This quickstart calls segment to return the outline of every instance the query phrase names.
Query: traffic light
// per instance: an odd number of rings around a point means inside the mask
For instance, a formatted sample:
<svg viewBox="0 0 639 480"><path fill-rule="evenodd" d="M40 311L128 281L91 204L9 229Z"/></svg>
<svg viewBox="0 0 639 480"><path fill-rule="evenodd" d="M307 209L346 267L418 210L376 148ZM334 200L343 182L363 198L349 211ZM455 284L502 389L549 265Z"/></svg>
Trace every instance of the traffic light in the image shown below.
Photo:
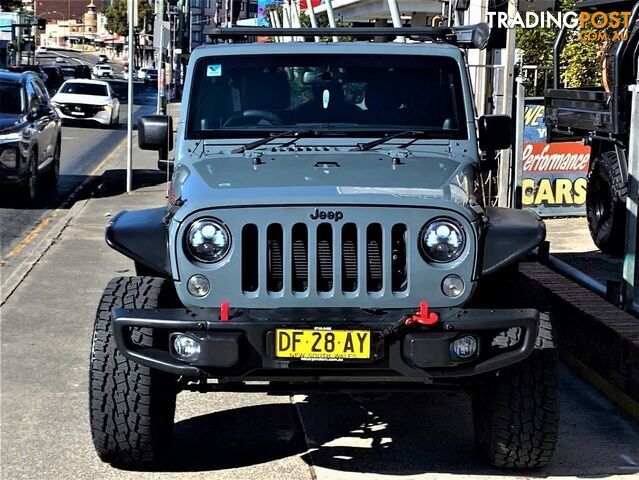
<svg viewBox="0 0 639 480"><path fill-rule="evenodd" d="M45 31L46 29L46 23L47 23L46 19L38 19L37 24L37 30L41 32Z"/></svg>
<svg viewBox="0 0 639 480"><path fill-rule="evenodd" d="M7 49L9 53L14 53L16 50L16 46L13 42L9 42L7 46Z"/></svg>

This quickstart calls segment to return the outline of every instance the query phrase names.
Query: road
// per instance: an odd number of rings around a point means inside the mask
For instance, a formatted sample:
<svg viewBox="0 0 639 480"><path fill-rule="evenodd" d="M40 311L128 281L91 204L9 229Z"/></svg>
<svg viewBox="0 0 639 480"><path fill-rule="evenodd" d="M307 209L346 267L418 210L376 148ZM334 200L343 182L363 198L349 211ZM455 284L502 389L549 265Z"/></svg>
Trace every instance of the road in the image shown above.
<svg viewBox="0 0 639 480"><path fill-rule="evenodd" d="M550 467L536 472L503 472L487 468L475 450L469 397L462 395L393 394L386 396L351 396L339 394L317 394L306 396L181 392L178 396L173 450L165 469L147 472L119 470L97 460L89 433L87 382L92 323L102 290L109 278L133 274L132 262L104 245L104 223L122 209L157 207L167 201L163 175L153 172L153 179L130 196L107 187L83 206L2 307L0 365L0 477L15 479L214 479L289 480L417 479L426 480L454 479L591 478L639 478L639 425L563 365L561 369L561 422L557 452ZM64 128L66 171L87 172L110 154L123 132ZM123 164L122 149L117 149L109 170L121 189ZM135 152L136 164L150 173L157 158L149 152ZM12 217L26 217L31 210L13 207Z"/></svg>
<svg viewBox="0 0 639 480"><path fill-rule="evenodd" d="M470 402L467 396L400 394L373 397L336 394L316 394L308 396L181 392L178 396L173 450L167 466L158 471L140 472L117 469L100 462L94 452L89 431L87 382L92 323L103 287L111 277L134 274L131 262L104 244L104 223L120 210L156 207L165 201L166 186L157 172L151 183L129 195L107 188L86 204L2 307L0 374L0 462L3 478L20 479L195 479L307 480L408 479L414 480L469 479L576 478L639 478L639 426L566 367L561 367L561 416L559 442L552 466L537 472L503 472L487 468L474 447ZM135 153L139 167L149 169L155 163L155 156ZM110 167L112 172L122 172L123 159ZM122 173L115 181L121 187Z"/></svg>
<svg viewBox="0 0 639 480"><path fill-rule="evenodd" d="M0 258L9 262L13 248L52 211L62 206L66 208L72 205L65 205L65 199L89 177L94 170L126 136L126 119L128 104L126 93L126 82L119 80L109 80L119 94L121 103L120 116L120 127L116 130L105 129L97 125L89 124L81 126L62 126L62 147L59 184L56 192L49 198L45 198L38 205L30 205L18 200L13 189L4 190L0 195ZM155 90L151 87L145 87L141 82L134 82L134 123L140 115L153 113L156 99ZM52 52L39 58L42 64L55 63L56 56L63 53L68 59L66 64L81 63L92 65L98 60L96 54L65 52ZM121 77L121 66L113 64L116 72Z"/></svg>

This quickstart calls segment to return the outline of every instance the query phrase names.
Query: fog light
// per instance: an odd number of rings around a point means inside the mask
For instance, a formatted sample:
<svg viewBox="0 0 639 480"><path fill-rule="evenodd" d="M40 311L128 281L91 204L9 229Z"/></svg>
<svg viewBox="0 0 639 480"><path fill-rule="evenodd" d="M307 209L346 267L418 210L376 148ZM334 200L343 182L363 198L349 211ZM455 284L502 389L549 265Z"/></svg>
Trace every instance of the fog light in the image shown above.
<svg viewBox="0 0 639 480"><path fill-rule="evenodd" d="M173 340L173 347L176 355L183 359L191 359L194 357L199 356L201 348L199 342L191 337L183 334L176 334Z"/></svg>
<svg viewBox="0 0 639 480"><path fill-rule="evenodd" d="M460 276L452 274L445 277L442 283L442 290L445 295L449 297L459 297L464 291L465 286L464 282Z"/></svg>
<svg viewBox="0 0 639 480"><path fill-rule="evenodd" d="M474 336L470 335L464 335L459 337L452 342L452 350L455 355L461 359L468 359L476 355L478 348L478 341Z"/></svg>
<svg viewBox="0 0 639 480"><path fill-rule="evenodd" d="M191 295L199 298L204 297L209 294L210 288L210 284L208 280L205 276L197 274L190 277L187 283L187 290Z"/></svg>

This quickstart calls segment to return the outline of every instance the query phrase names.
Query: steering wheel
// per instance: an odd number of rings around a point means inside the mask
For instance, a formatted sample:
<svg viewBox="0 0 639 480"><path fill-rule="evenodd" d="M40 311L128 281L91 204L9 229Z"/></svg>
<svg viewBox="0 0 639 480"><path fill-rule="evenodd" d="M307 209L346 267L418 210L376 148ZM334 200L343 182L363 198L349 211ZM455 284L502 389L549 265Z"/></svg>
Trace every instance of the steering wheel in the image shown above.
<svg viewBox="0 0 639 480"><path fill-rule="evenodd" d="M225 127L230 127L251 124L257 124L260 120L264 120L268 122L272 125L282 125L282 119L277 115L271 112L263 110L247 110L245 111L233 114L223 125Z"/></svg>

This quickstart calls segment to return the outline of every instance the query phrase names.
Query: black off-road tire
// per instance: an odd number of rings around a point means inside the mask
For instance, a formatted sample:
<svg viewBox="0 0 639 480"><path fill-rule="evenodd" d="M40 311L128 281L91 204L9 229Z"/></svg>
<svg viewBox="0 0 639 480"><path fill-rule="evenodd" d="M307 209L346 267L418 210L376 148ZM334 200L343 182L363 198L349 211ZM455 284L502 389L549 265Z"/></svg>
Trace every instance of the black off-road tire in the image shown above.
<svg viewBox="0 0 639 480"><path fill-rule="evenodd" d="M114 308L151 309L163 306L165 300L171 297L172 286L166 279L150 277L122 277L111 280L105 290L97 310L90 361L89 391L91 432L96 451L101 460L115 465L138 467L150 466L162 463L171 447L177 389L176 385L177 377L135 363L125 358L116 347L112 332L110 316ZM149 329L133 329L132 339L135 343L146 346L166 347L167 337L155 333Z"/></svg>
<svg viewBox="0 0 639 480"><path fill-rule="evenodd" d="M617 256L622 254L624 249L625 229L625 218L626 212L625 205L627 194L627 186L622 177L617 156L614 151L603 152L591 165L588 176L586 204L587 218L591 235L594 242L601 251L608 254Z"/></svg>
<svg viewBox="0 0 639 480"><path fill-rule="evenodd" d="M27 162L26 171L21 190L22 196L25 201L31 204L37 203L40 199L40 195L41 191L40 186L40 174L38 170L38 151L34 148L29 154Z"/></svg>
<svg viewBox="0 0 639 480"><path fill-rule="evenodd" d="M482 453L491 465L499 468L522 469L532 469L544 467L549 463L554 452L557 437L559 420L558 357L554 342L552 325L548 316L542 313L538 336L535 349L529 358L519 364L504 369L492 376L476 390L473 396L473 410L476 441Z"/></svg>

